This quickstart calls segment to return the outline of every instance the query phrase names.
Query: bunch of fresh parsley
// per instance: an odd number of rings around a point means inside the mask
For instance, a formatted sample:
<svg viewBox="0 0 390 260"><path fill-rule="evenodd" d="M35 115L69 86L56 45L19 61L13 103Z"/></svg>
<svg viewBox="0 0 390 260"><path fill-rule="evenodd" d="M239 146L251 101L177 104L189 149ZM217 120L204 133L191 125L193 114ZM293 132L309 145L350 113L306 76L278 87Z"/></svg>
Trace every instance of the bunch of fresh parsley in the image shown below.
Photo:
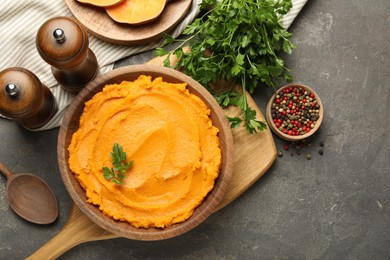
<svg viewBox="0 0 390 260"><path fill-rule="evenodd" d="M295 45L289 39L292 35L281 25L281 19L292 7L292 0L203 0L200 7L205 13L187 26L183 33L187 38L183 40L174 38L168 35L165 37L166 41L163 47L156 50L156 56L168 55L164 62L164 66L182 69L188 75L192 77L208 89L223 108L233 105L242 108L242 114L238 117L228 117L231 127L238 127L243 123L250 134L266 128L266 124L256 119L256 111L248 106L246 92L252 93L256 87L262 84L273 87L283 78L288 82L292 81L292 77L279 55L280 50L290 54ZM222 91L217 91L210 86L221 79L231 82L231 86ZM182 41L172 52L168 52L164 47L178 41ZM169 61L169 55L176 55L179 60L177 64L172 67ZM186 53L183 49L188 44L191 51ZM241 90L233 86L237 84L241 85Z"/></svg>

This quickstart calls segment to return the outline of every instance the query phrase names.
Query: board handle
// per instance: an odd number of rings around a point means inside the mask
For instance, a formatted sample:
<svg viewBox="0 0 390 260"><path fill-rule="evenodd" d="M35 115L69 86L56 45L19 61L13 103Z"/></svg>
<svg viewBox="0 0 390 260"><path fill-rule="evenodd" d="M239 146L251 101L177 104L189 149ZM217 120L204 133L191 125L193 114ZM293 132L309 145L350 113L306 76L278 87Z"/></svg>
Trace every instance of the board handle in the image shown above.
<svg viewBox="0 0 390 260"><path fill-rule="evenodd" d="M75 204L73 204L69 217L65 225L58 234L38 250L30 256L26 258L27 260L44 259L55 259L75 246L85 242L107 239L117 238L118 236L109 232L108 232L101 228L93 222L85 215L83 214Z"/></svg>

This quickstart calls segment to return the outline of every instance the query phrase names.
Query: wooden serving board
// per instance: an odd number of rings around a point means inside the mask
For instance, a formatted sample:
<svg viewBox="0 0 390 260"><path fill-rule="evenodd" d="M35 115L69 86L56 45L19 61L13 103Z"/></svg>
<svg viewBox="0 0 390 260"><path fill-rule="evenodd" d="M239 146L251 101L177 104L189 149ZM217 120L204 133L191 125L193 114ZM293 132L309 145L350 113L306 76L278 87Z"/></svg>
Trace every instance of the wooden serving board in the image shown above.
<svg viewBox="0 0 390 260"><path fill-rule="evenodd" d="M109 17L104 8L102 8L80 3L75 0L65 0L66 4L75 17L87 28L90 33L101 40L115 44L124 45L139 45L149 43L155 40L162 38L162 36L172 30L185 16L191 5L192 0L182 0L168 1L160 17L153 22L138 26L118 23Z"/></svg>
<svg viewBox="0 0 390 260"><path fill-rule="evenodd" d="M265 173L274 162L276 158L276 147L270 129L254 134L250 134L243 128L232 129L234 142L234 159L233 172L228 189L220 205L217 209L218 210L226 206L245 191ZM52 239L27 259L52 259L56 258L73 247L82 243L92 241L116 238L119 237L103 229L96 224L80 211L77 206L73 205L70 215L63 229ZM266 122L265 118L251 96L247 94L248 105L257 111L257 119ZM224 109L226 116L238 116L242 111L237 108ZM162 65L163 57L157 57L148 62L149 64ZM176 61L171 60L172 64Z"/></svg>

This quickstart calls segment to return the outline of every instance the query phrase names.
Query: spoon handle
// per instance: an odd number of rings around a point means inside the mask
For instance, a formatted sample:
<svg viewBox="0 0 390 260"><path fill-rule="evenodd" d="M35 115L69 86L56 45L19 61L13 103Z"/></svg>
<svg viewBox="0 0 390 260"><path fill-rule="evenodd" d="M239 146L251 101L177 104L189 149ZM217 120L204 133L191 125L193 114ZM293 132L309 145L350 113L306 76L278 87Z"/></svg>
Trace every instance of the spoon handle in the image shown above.
<svg viewBox="0 0 390 260"><path fill-rule="evenodd" d="M2 173L8 180L13 174L13 172L6 166L1 162L0 163L0 173Z"/></svg>

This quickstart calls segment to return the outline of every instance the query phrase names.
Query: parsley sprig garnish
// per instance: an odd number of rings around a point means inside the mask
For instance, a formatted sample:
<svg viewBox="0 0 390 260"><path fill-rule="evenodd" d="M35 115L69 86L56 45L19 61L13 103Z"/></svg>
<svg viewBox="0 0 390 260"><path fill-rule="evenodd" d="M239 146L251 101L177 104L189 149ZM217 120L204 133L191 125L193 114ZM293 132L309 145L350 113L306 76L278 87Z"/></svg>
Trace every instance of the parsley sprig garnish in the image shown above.
<svg viewBox="0 0 390 260"><path fill-rule="evenodd" d="M103 172L103 175L106 179L111 181L117 184L123 184L123 179L125 178L125 174L128 169L132 166L133 162L133 160L132 160L128 162L126 160L126 152L124 152L122 146L121 146L117 143L115 143L113 147L112 151L110 154L112 158L112 162L114 167L108 168L110 167L104 167L102 168Z"/></svg>
<svg viewBox="0 0 390 260"><path fill-rule="evenodd" d="M231 127L239 127L243 122L249 134L266 129L266 124L256 119L256 111L249 107L246 98L246 91L252 94L255 88L260 85L275 87L283 77L288 83L293 79L285 65L284 61L277 55L281 50L290 54L295 45L289 39L292 35L285 30L281 23L282 16L292 8L292 0L203 0L199 8L204 11L204 15L196 19L186 27L183 34L189 36L185 39L176 39L166 34L164 46L156 49L156 56L168 55L164 62L164 66L168 67L179 68L199 82L209 90L223 108L233 105L241 108L242 114L236 117L228 117ZM214 90L211 85L221 79L231 82L231 86L221 92ZM163 48L174 42L181 42L171 53ZM170 66L170 55L176 55L179 60L176 65ZM185 52L182 47L189 45L191 52ZM237 83L242 86L240 90L235 87Z"/></svg>

